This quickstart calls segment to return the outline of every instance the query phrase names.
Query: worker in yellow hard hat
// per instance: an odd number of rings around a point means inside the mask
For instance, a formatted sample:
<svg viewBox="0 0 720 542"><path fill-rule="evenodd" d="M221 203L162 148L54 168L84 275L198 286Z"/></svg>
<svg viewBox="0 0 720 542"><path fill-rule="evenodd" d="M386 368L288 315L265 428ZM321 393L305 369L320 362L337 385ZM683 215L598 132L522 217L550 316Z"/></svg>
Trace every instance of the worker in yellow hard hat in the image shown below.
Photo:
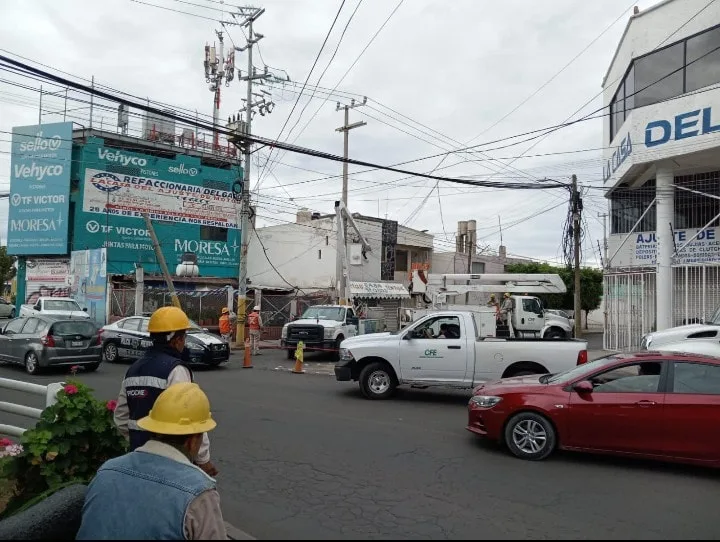
<svg viewBox="0 0 720 542"><path fill-rule="evenodd" d="M137 424L150 437L143 445L123 456L111 459L102 465L88 488L83 508L81 525L76 540L226 540L227 536L215 480L193 463L202 446L204 435L217 426L212 418L208 398L196 383L182 382L170 386L158 395L148 415L138 420Z"/></svg>
<svg viewBox="0 0 720 542"><path fill-rule="evenodd" d="M139 420L148 415L160 394L167 388L176 383L193 381L192 371L184 364L183 355L185 350L186 334L191 325L188 316L178 307L162 307L152 314L148 323L148 330L153 346L129 368L122 383L114 416L115 422L120 432L130 440L130 450L137 449L149 440L150 434L139 425ZM210 461L210 452L209 439L204 435L196 461L205 472L214 477L218 471Z"/></svg>

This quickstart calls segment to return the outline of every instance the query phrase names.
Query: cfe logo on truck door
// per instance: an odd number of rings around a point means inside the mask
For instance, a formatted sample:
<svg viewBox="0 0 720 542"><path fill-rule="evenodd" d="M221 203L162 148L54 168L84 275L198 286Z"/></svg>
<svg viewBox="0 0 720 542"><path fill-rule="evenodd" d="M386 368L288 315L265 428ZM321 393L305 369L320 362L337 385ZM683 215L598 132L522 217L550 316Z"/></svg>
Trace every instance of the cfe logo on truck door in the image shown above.
<svg viewBox="0 0 720 542"><path fill-rule="evenodd" d="M438 351L435 349L426 349L423 354L419 357L422 359L440 359L444 357L440 355L439 355Z"/></svg>

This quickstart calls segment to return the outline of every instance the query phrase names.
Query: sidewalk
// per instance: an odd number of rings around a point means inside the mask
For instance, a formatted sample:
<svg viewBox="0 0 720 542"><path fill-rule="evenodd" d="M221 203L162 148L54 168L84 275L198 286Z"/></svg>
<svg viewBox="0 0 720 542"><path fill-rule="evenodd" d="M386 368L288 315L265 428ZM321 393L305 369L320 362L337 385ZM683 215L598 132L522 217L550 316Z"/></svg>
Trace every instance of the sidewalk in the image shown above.
<svg viewBox="0 0 720 542"><path fill-rule="evenodd" d="M241 530L235 527L226 521L225 525L229 540L256 540L255 538Z"/></svg>

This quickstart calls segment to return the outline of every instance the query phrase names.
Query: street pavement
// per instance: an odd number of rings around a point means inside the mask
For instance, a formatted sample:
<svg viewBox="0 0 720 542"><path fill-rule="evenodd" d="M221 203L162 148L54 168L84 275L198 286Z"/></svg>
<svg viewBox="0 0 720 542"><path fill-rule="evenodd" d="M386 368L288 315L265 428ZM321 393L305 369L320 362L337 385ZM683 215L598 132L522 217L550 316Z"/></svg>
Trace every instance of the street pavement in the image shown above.
<svg viewBox="0 0 720 542"><path fill-rule="evenodd" d="M716 521L717 471L641 461L563 453L541 463L516 460L503 450L479 440L465 431L467 393L418 390L402 391L395 400L375 402L362 399L355 383L339 383L328 375L292 374L283 352L267 350L253 361L255 369L243 370L240 354L219 370L196 370L196 379L209 395L218 427L211 435L213 460L221 471L218 480L226 520L259 539L719 539ZM97 373L79 374L78 378L94 388L99 399L115 398L126 365L103 364ZM0 377L45 383L67 379L63 372L29 378L20 368L0 366ZM19 401L19 394L2 391L2 400ZM4 423L18 423L21 419L0 414ZM308 353L309 367L318 355Z"/></svg>

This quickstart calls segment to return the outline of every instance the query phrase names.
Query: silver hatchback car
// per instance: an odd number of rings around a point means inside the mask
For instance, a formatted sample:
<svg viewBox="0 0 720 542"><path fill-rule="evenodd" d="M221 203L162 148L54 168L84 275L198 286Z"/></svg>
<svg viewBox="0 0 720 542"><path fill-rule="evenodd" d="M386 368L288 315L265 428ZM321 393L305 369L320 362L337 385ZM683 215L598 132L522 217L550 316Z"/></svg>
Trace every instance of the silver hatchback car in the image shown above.
<svg viewBox="0 0 720 542"><path fill-rule="evenodd" d="M95 371L99 367L102 357L102 348L99 338L99 330L93 322L87 320L73 319L63 316L47 316L36 315L29 317L23 317L10 320L0 331L0 360L24 366L27 373L34 375L39 373L44 368L52 366L72 366L77 365L83 367L88 371Z"/></svg>

